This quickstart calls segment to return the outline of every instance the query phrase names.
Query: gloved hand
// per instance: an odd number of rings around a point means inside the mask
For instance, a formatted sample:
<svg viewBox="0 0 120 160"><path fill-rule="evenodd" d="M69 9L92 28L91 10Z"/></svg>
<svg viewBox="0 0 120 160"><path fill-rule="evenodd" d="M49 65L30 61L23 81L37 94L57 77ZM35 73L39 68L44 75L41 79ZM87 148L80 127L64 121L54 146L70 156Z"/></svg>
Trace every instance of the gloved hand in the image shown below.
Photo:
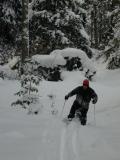
<svg viewBox="0 0 120 160"><path fill-rule="evenodd" d="M92 101L93 104L96 104L97 100L95 97Z"/></svg>
<svg viewBox="0 0 120 160"><path fill-rule="evenodd" d="M65 99L66 101L69 97L67 94L65 97Z"/></svg>

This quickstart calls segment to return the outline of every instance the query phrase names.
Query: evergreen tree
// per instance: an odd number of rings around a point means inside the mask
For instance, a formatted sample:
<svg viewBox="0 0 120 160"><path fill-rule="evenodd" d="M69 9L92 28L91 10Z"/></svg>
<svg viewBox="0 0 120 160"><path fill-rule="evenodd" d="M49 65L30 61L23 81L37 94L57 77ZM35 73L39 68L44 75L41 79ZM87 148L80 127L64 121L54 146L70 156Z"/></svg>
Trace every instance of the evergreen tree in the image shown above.
<svg viewBox="0 0 120 160"><path fill-rule="evenodd" d="M66 47L72 47L79 48L85 51L90 58L92 55L91 49L89 47L89 38L85 30L86 26L86 12L83 8L84 3L81 2L83 1L73 0L59 0L61 1L55 0L42 0L44 1L37 0L33 0L29 5L30 10L29 13L30 24L29 28L30 34L30 54L48 54L52 51L56 49L62 49Z"/></svg>
<svg viewBox="0 0 120 160"><path fill-rule="evenodd" d="M91 3L91 15L90 19L91 31L91 43L92 47L94 47L100 49L104 49L107 44L108 46L108 43L113 36L113 31L114 33L113 29L114 25L112 21L112 17L110 13L114 10L114 7L113 0L95 0L97 1L91 0L94 3Z"/></svg>
<svg viewBox="0 0 120 160"><path fill-rule="evenodd" d="M0 3L0 50L0 57L2 57L3 60L4 58L5 57L7 58L4 60L6 61L2 60L3 62L1 63L6 63L8 61L9 57L13 56L17 47L16 38L18 34L19 30L19 27L18 22L19 24L21 20L20 17L21 12L20 11L21 7L20 0L1 0Z"/></svg>
<svg viewBox="0 0 120 160"><path fill-rule="evenodd" d="M14 37L16 29L15 28L16 23L15 18L15 12L13 6L14 8L13 0L2 0L0 3L0 38L4 41L2 42L9 43L13 44L15 41L15 37Z"/></svg>
<svg viewBox="0 0 120 160"><path fill-rule="evenodd" d="M26 62L26 73L24 73L21 77L21 87L20 91L18 91L15 95L19 96L20 98L16 101L12 103L12 106L21 105L23 109L28 109L28 114L34 113L37 114L39 110L39 108L37 106L39 102L39 95L36 93L38 93L37 84L38 86L41 79L41 77L37 77L37 76L32 73L34 73L34 69L35 65L36 65L34 61L28 61L30 62Z"/></svg>
<svg viewBox="0 0 120 160"><path fill-rule="evenodd" d="M112 14L113 14L115 26L114 29L114 35L112 40L110 40L109 44L107 48L108 49L106 49L104 54L105 54L107 58L108 56L108 69L113 69L120 68L120 7L117 7Z"/></svg>
<svg viewBox="0 0 120 160"><path fill-rule="evenodd" d="M29 36L28 29L29 31L28 12L28 0L2 0L0 3L0 41L1 53L3 57L3 54L5 49L9 51L8 52L5 53L8 55L8 59L11 55L9 56L10 51L9 53L10 47L13 52L13 47L14 49L14 54L22 56L21 57L21 61L23 62L26 56L27 58L28 54L29 40ZM6 47L8 48L5 48Z"/></svg>
<svg viewBox="0 0 120 160"><path fill-rule="evenodd" d="M3 64L8 62L8 60L12 55L13 47L15 43L14 35L15 33L15 14L13 8L13 7L10 2L6 0L7 1L0 1L0 64L2 64L3 66Z"/></svg>

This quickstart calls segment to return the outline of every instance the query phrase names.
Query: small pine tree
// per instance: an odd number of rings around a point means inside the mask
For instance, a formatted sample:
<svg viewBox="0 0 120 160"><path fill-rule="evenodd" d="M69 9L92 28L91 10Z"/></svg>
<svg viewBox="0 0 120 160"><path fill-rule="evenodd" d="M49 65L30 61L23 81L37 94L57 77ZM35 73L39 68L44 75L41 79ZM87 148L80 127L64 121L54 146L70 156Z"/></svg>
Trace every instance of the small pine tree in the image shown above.
<svg viewBox="0 0 120 160"><path fill-rule="evenodd" d="M21 105L23 109L28 109L28 114L34 113L37 114L40 108L38 108L37 106L39 102L39 99L37 86L38 86L41 79L41 77L37 77L36 75L33 75L34 67L34 62L30 61L31 62L28 62L27 68L28 68L26 73L21 76L21 89L16 93L14 94L20 97L18 100L12 103L12 106ZM36 108L37 107L37 110Z"/></svg>

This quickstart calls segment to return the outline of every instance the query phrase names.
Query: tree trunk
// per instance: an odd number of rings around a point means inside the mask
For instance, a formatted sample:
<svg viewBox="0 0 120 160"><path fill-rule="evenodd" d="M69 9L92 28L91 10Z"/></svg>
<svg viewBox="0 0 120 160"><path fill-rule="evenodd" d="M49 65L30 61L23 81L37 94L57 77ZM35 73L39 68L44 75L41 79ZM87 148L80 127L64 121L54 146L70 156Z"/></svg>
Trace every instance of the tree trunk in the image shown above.
<svg viewBox="0 0 120 160"><path fill-rule="evenodd" d="M29 34L28 36L29 32L29 28L28 25L29 27L28 14L28 0L22 0L22 23L21 21L22 26L20 27L22 27L21 40L21 74L25 73L24 72L24 66L25 58L29 56Z"/></svg>

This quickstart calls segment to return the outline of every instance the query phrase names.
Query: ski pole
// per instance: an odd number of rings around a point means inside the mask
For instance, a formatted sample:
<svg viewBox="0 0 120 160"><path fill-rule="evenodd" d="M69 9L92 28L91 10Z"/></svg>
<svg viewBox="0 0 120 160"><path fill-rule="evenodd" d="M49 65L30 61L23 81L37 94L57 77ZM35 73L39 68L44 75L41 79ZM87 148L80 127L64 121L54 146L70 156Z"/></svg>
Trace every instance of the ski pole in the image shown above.
<svg viewBox="0 0 120 160"><path fill-rule="evenodd" d="M96 122L95 111L95 103L94 106L94 122L96 126Z"/></svg>
<svg viewBox="0 0 120 160"><path fill-rule="evenodd" d="M62 116L64 109L66 101L65 99L62 109L61 113L61 117Z"/></svg>

